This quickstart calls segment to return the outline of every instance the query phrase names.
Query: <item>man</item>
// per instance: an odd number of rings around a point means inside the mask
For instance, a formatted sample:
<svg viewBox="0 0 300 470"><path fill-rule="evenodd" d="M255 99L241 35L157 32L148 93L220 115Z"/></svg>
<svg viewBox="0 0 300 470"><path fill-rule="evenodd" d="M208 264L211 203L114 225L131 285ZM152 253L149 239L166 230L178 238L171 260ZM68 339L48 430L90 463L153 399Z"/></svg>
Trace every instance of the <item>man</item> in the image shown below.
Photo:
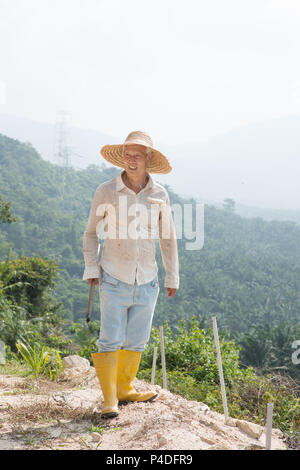
<svg viewBox="0 0 300 470"><path fill-rule="evenodd" d="M137 373L143 351L150 337L153 315L159 291L155 253L155 238L158 231L162 258L166 274L165 283L168 297L173 298L179 286L179 276L177 243L168 194L165 188L152 180L150 173L168 173L172 169L166 157L154 148L150 136L140 131L130 133L123 144L102 146L101 154L109 162L124 169L115 178L100 185L96 190L83 239L83 251L85 263L84 280L99 285L101 320L98 353L91 354L104 397L101 418L111 418L119 415L118 404L130 401L151 401L158 396L154 391L146 392L137 392L131 384ZM104 227L104 240L100 260L98 264L99 235L101 223Z"/></svg>

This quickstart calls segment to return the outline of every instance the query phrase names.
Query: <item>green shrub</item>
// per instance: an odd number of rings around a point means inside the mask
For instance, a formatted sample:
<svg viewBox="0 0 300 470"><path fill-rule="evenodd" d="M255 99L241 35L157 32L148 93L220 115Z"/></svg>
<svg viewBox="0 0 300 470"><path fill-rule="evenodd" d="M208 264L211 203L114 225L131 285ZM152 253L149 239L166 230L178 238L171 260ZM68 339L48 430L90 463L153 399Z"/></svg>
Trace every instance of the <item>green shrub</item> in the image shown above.
<svg viewBox="0 0 300 470"><path fill-rule="evenodd" d="M43 344L42 346L35 344L31 345L20 342L16 344L17 349L25 362L28 365L35 377L39 375L48 375L53 381L62 370L62 363L59 351L47 350Z"/></svg>
<svg viewBox="0 0 300 470"><path fill-rule="evenodd" d="M219 382L218 369L213 335L211 330L205 330L200 328L198 322L193 318L188 329L185 321L181 320L178 325L174 334L166 322L164 326L164 335L165 353L167 365L169 371L174 370L187 372L191 375L198 381L214 384ZM227 341L221 335L220 340L220 347L223 363L224 376L226 381L229 381L239 374L239 347L235 345L233 341ZM141 361L141 368L151 368L154 348L156 345L158 348L158 363L161 359L160 354L160 342L159 329L152 327L152 332L151 339L146 348Z"/></svg>
<svg viewBox="0 0 300 470"><path fill-rule="evenodd" d="M99 335L99 321L92 321L87 325L83 325L79 323L73 323L68 329L68 333L72 335L72 344L73 352L91 361L91 354L98 350L96 343Z"/></svg>
<svg viewBox="0 0 300 470"><path fill-rule="evenodd" d="M241 368L239 362L239 347L221 335L220 344L229 415L235 418L244 419L264 425L266 420L267 403L273 402L273 420L274 426L293 435L299 433L300 411L299 389L296 382L287 376L278 375L258 375L252 367ZM168 388L171 392L176 393L190 400L200 401L208 405L212 410L223 413L223 407L213 335L211 330L200 329L197 321L193 319L188 330L185 322L181 321L175 333L165 323L164 328L164 338ZM158 329L153 328L151 338L143 354L138 378L144 378L150 382L154 347L158 347L157 367L155 383L162 385L162 373L160 367L160 338Z"/></svg>
<svg viewBox="0 0 300 470"><path fill-rule="evenodd" d="M55 343L57 348L60 349L68 344L62 330L63 322L59 304L53 300L51 290L54 285L54 277L58 267L56 263L50 260L37 257L27 258L23 257L19 259L0 261L0 339L10 348L12 352L17 352L16 343L20 342L27 343L27 342L45 344L51 347Z"/></svg>

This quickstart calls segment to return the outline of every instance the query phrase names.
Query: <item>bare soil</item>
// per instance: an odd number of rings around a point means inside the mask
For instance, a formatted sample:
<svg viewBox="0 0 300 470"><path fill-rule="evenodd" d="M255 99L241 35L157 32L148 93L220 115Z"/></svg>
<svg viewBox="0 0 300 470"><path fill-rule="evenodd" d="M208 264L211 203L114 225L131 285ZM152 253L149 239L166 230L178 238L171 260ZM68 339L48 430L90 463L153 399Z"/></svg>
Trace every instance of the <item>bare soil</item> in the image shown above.
<svg viewBox="0 0 300 470"><path fill-rule="evenodd" d="M103 399L100 387L93 366L84 377L71 380L61 379L54 381L24 378L0 374L0 450L34 449L71 450L133 450L246 450L263 449L265 445L265 430L261 426L250 424L258 434L254 437L240 427L237 420L231 419L226 425L223 415L212 411L203 403L187 400L157 386L153 386L160 394L155 401L148 403L132 403L120 407L120 415L113 419L105 420L100 418L100 411ZM278 430L273 430L272 439L272 449L286 449L283 434ZM137 390L154 389L151 385L141 380L135 379L134 384Z"/></svg>

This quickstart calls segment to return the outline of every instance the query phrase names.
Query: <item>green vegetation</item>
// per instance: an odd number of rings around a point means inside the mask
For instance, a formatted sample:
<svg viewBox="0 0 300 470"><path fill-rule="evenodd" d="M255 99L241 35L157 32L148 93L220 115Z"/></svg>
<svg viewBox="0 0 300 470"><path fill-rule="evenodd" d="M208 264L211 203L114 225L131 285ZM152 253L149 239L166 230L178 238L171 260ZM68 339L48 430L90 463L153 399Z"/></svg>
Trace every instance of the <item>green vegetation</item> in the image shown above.
<svg viewBox="0 0 300 470"><path fill-rule="evenodd" d="M58 268L56 263L52 260L43 259L34 257L29 258L24 257L10 261L6 260L0 263L0 337L8 349L13 353L17 351L16 343L20 341L24 343L30 342L43 343L53 348L60 348L67 347L70 342L62 330L63 320L63 311L60 304L53 300L51 293L54 283L54 277Z"/></svg>
<svg viewBox="0 0 300 470"><path fill-rule="evenodd" d="M293 435L299 435L300 429L300 409L299 384L286 377L278 375L257 375L252 367L242 368L239 362L240 347L223 335L220 339L220 347L228 404L228 410L231 417L252 421L265 425L267 404L272 401L274 408L274 426ZM168 386L171 391L192 400L204 402L212 409L222 413L223 409L214 341L211 329L200 328L199 323L194 317L188 326L185 321L179 322L175 334L167 324L164 325L164 336ZM155 346L160 347L159 329L153 328L151 339L142 357L141 366L137 377L151 380L153 351ZM158 370L155 382L162 386L162 373L160 367L160 355L158 354L157 362Z"/></svg>
<svg viewBox="0 0 300 470"><path fill-rule="evenodd" d="M62 370L62 363L59 351L46 350L44 345L35 344L31 345L27 345L21 342L16 344L16 346L23 359L33 373L35 377L43 373L49 375L50 379L53 380L59 375Z"/></svg>
<svg viewBox="0 0 300 470"><path fill-rule="evenodd" d="M264 423L267 402L273 400L275 425L291 433L299 433L299 389L300 367L292 362L292 342L300 339L299 313L300 309L300 226L293 222L264 221L260 218L244 219L235 213L235 202L227 197L222 209L205 205L205 234L204 247L200 250L186 250L186 239L178 240L180 264L180 288L172 300L168 299L162 286L154 318L151 341L143 355L139 376L150 379L153 347L158 344L158 325L165 324L165 333L169 388L189 398L206 402L213 410L222 411L222 407L214 345L210 329L212 316L216 316L222 341L221 345L230 415ZM99 329L99 299L95 294L93 321L86 327L85 320L89 288L87 282L82 281L84 265L82 253L82 238L94 193L99 184L115 176L120 171L102 166L90 166L85 170L63 169L43 160L31 146L0 135L0 339L5 343L7 364L0 366L0 371L13 370L17 373L46 373L52 380L59 374L61 357L75 353L90 359L91 353L96 350L96 341ZM197 203L193 200L183 200L168 187L171 204ZM164 284L164 272L159 247L157 247L160 286ZM23 372L17 367L20 362L25 365ZM158 370L157 380L161 382L161 374Z"/></svg>
<svg viewBox="0 0 300 470"><path fill-rule="evenodd" d="M0 196L0 223L7 223L12 224L10 223L15 222L19 220L11 214L11 204L10 202L6 203L3 200L1 194Z"/></svg>

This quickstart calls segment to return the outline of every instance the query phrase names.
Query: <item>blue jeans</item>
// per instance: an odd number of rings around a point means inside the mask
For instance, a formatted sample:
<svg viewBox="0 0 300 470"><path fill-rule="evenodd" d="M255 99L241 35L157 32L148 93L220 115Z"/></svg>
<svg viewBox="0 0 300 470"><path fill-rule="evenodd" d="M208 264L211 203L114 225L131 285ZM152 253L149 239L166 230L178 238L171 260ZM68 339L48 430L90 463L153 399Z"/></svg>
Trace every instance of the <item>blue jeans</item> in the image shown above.
<svg viewBox="0 0 300 470"><path fill-rule="evenodd" d="M97 342L99 352L108 352L123 349L135 351L144 351L146 345L150 338L152 322L155 307L159 292L159 285L157 275L151 282L141 285L131 285L123 282L111 276L101 268L99 285L100 301L101 322L100 329L100 336Z"/></svg>

